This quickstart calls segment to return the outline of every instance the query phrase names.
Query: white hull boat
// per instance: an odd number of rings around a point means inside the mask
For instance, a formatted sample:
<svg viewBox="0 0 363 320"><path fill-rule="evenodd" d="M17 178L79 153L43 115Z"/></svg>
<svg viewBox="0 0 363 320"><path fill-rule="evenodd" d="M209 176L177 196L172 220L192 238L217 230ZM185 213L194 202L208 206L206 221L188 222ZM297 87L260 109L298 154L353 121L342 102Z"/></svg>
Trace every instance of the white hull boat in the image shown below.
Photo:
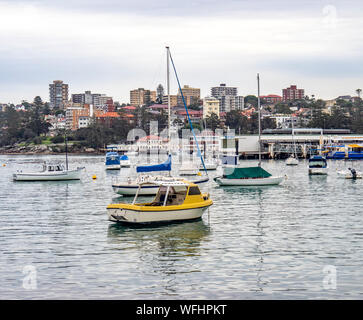
<svg viewBox="0 0 363 320"><path fill-rule="evenodd" d="M144 196L156 195L159 188L159 184L152 184L153 181L158 182L162 181L166 182L171 181L181 181L185 179L179 178L160 176L141 176L135 181L128 180L130 181L124 183L114 184L112 186L114 192L121 195L126 196L134 196L138 190L141 183L140 191L139 189L139 195L146 195ZM210 178L203 178L196 180L191 181L198 185L208 182ZM146 185L145 182L150 182Z"/></svg>
<svg viewBox="0 0 363 320"><path fill-rule="evenodd" d="M124 209L107 209L108 217L110 221L115 222L144 223L161 222L172 221L191 220L200 218L208 207L203 207L205 208L200 208L179 210L169 211L166 214L165 211L146 212Z"/></svg>
<svg viewBox="0 0 363 320"><path fill-rule="evenodd" d="M262 178L257 178L235 179L228 179L219 177L215 178L215 181L221 186L256 186L273 185L277 185L279 184L284 180L284 176L270 176L272 177Z"/></svg>
<svg viewBox="0 0 363 320"><path fill-rule="evenodd" d="M120 167L123 168L129 168L131 165L130 160L120 160Z"/></svg>
<svg viewBox="0 0 363 320"><path fill-rule="evenodd" d="M148 203L135 203L139 196L139 192L136 193L134 200L132 204L128 203L111 204L107 206L107 211L109 220L115 222L138 224L147 223L180 221L187 220L199 219L207 209L213 202L206 193L202 194L198 186L192 183L185 181L179 181L159 182L155 181L159 188L153 201ZM144 184L140 184L139 191Z"/></svg>
<svg viewBox="0 0 363 320"><path fill-rule="evenodd" d="M355 171L354 169L347 169L349 170L345 170L337 171L337 174L339 178L350 179L362 179L362 172Z"/></svg>
<svg viewBox="0 0 363 320"><path fill-rule="evenodd" d="M286 158L285 164L288 165L297 165L299 164L299 160L296 158L292 156L290 156L287 160Z"/></svg>
<svg viewBox="0 0 363 320"><path fill-rule="evenodd" d="M309 175L327 175L328 173L328 167L326 159L324 157L317 155L318 156L313 156L313 157L309 159L308 172Z"/></svg>
<svg viewBox="0 0 363 320"><path fill-rule="evenodd" d="M106 165L106 170L120 170L121 166L120 164L113 164L109 165Z"/></svg>
<svg viewBox="0 0 363 320"><path fill-rule="evenodd" d="M197 165L195 163L191 162L184 162L179 169L179 175L184 176L190 176L197 175L199 171L199 169Z"/></svg>
<svg viewBox="0 0 363 320"><path fill-rule="evenodd" d="M16 181L55 181L76 180L80 180L82 171L85 168L78 168L75 170L65 170L51 171L47 170L42 172L30 172L26 173L20 172L13 174L13 180Z"/></svg>
<svg viewBox="0 0 363 320"><path fill-rule="evenodd" d="M208 161L208 160L204 162L205 168L207 170L216 170L218 166L218 163L213 161ZM200 164L199 168L200 170L204 170L203 164Z"/></svg>
<svg viewBox="0 0 363 320"><path fill-rule="evenodd" d="M309 168L308 171L309 175L327 175L328 173L328 168Z"/></svg>

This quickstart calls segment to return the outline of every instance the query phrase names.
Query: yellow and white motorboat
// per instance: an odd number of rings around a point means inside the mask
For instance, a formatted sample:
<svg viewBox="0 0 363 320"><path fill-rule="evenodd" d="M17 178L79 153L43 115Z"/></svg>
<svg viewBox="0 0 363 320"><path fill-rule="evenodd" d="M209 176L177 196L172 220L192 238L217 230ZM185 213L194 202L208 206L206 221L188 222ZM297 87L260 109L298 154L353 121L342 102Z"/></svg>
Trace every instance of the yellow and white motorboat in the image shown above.
<svg viewBox="0 0 363 320"><path fill-rule="evenodd" d="M182 181L172 181L168 182L164 181L159 181L159 189L154 200L148 203L136 203L139 193L137 192L132 203L125 203L111 204L107 206L108 217L110 221L128 223L145 223L158 222L177 221L197 219L200 218L207 208L213 204L207 193L202 194L198 186L191 182L184 180ZM140 184L139 191L143 184ZM154 180L153 184L157 183Z"/></svg>

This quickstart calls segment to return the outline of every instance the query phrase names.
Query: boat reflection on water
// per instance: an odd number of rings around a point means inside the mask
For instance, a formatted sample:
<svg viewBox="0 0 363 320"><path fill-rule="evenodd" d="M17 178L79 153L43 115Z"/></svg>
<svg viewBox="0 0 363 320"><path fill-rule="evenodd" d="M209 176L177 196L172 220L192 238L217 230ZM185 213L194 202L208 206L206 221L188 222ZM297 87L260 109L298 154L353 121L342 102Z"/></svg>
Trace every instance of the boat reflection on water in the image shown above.
<svg viewBox="0 0 363 320"><path fill-rule="evenodd" d="M176 222L152 224L136 225L126 225L110 223L108 230L108 237L110 242L114 243L125 244L129 247L133 244L132 248L135 249L135 244L139 250L150 252L155 250L155 246L156 244L158 249L156 253L163 253L169 255L173 255L177 254L181 256L198 254L201 242L210 234L210 228L201 218L193 221Z"/></svg>

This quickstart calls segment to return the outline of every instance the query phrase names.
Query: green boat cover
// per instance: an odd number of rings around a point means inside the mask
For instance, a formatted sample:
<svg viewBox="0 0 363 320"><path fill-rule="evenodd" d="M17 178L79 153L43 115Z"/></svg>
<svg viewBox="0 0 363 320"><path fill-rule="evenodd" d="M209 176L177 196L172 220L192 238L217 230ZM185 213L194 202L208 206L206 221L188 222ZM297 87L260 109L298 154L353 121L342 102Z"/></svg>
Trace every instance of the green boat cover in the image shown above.
<svg viewBox="0 0 363 320"><path fill-rule="evenodd" d="M266 178L271 176L272 175L262 168L257 166L257 167L236 168L234 168L233 172L230 174L225 175L225 178L230 179L238 179L257 178Z"/></svg>

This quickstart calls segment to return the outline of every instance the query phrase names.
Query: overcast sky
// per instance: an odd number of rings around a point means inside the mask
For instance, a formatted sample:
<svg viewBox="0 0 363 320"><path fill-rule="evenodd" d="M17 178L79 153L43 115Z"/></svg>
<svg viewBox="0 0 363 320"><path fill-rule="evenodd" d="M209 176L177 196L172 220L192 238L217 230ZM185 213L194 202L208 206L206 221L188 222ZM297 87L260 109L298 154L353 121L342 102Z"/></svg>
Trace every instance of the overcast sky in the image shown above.
<svg viewBox="0 0 363 320"><path fill-rule="evenodd" d="M260 72L261 94L281 94L281 90L292 84L305 89L305 94L327 99L331 99L344 94L354 95L357 88L363 88L363 0L302 0L298 1L272 0L249 1L241 0L191 0L177 1L155 0L52 0L0 1L0 103L30 101L39 94L45 102L49 100L49 83L59 79L69 84L70 93L80 93L88 90L113 96L115 101L129 102L129 90L141 87L154 90L159 83L166 84L166 59L165 46L169 44L181 83L200 88L203 97L210 94L210 87L223 83L237 87L240 95L257 94L256 74ZM175 78L172 74L171 93L176 95L177 89Z"/></svg>

